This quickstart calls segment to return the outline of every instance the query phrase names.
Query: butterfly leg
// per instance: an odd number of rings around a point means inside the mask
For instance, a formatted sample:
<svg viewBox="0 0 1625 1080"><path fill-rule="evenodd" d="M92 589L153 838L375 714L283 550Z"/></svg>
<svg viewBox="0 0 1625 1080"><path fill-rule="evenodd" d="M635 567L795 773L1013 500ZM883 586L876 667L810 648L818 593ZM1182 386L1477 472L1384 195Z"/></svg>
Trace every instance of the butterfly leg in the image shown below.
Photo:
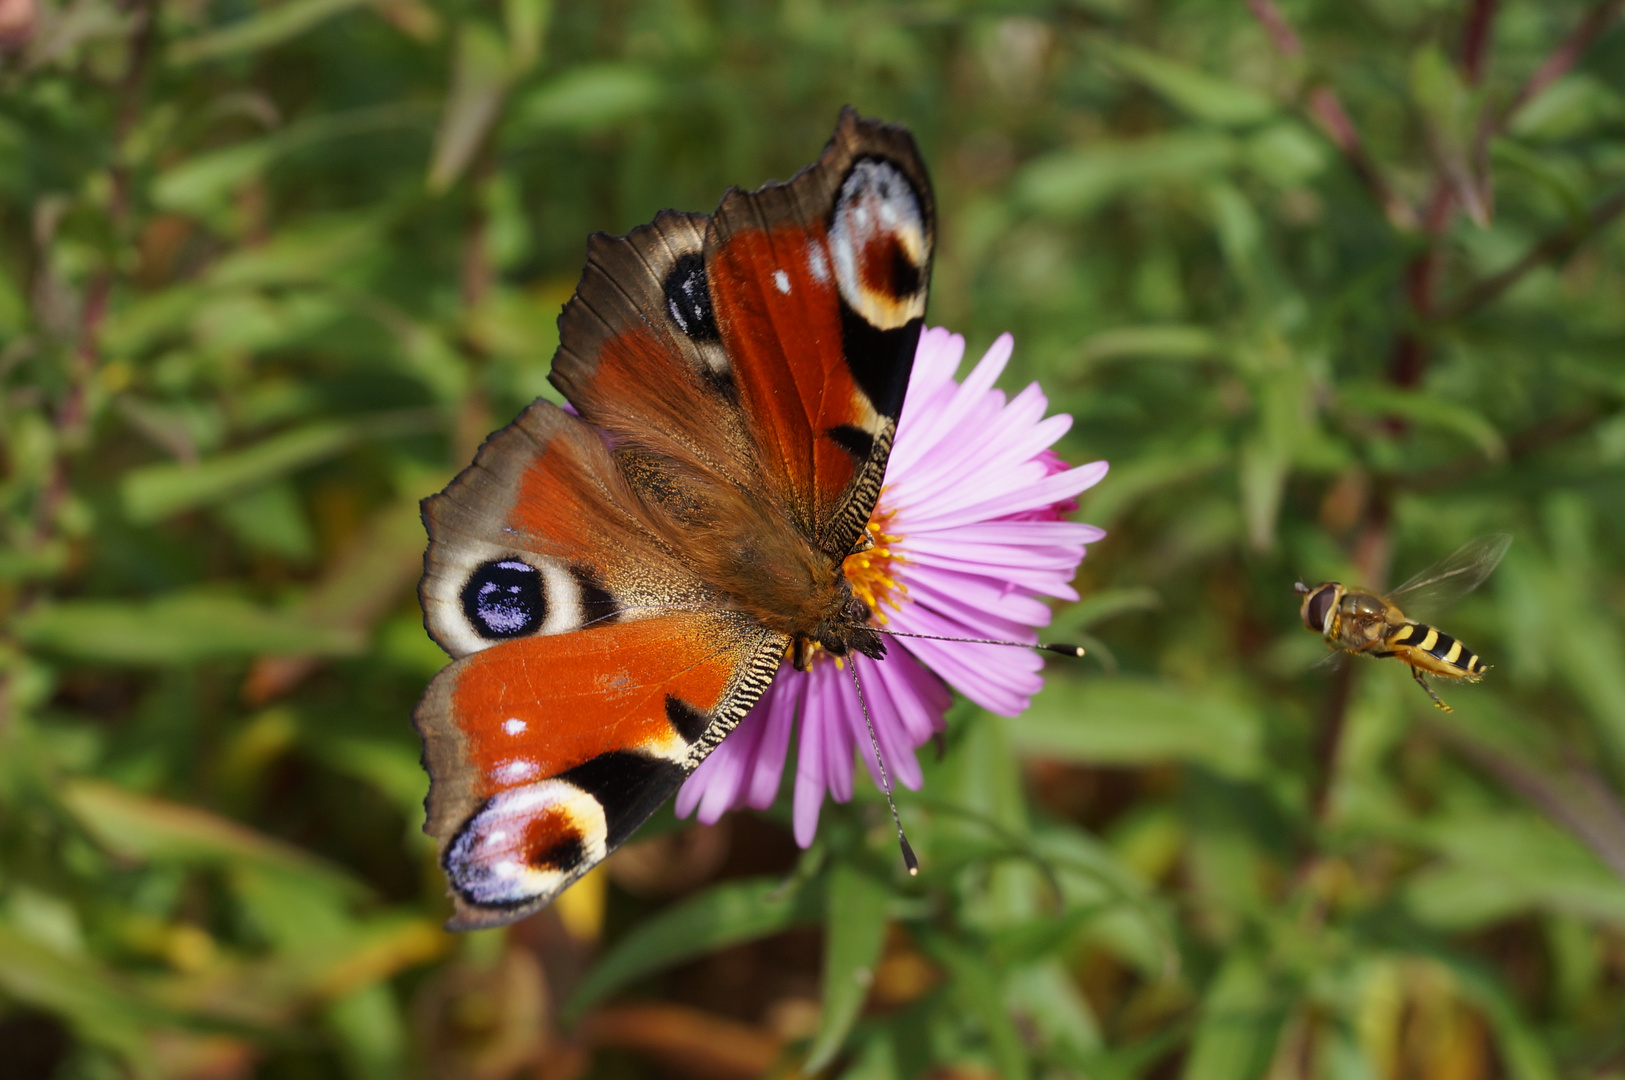
<svg viewBox="0 0 1625 1080"><path fill-rule="evenodd" d="M1448 713L1454 712L1451 706L1442 701L1426 681L1420 669L1412 666L1413 677L1429 696L1438 708Z"/></svg>

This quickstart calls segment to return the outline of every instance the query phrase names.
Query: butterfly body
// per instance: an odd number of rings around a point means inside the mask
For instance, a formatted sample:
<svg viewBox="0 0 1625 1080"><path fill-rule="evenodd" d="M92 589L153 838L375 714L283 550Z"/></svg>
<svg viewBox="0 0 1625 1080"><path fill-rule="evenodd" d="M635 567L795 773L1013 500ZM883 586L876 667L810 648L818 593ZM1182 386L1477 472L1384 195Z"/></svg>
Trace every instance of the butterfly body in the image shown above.
<svg viewBox="0 0 1625 1080"><path fill-rule="evenodd" d="M415 714L431 779L426 830L438 840L460 928L499 925L535 911L604 857L664 801L761 696L787 654L801 668L814 653L884 655L883 645L841 570L873 513L923 317L934 232L930 184L908 133L846 112L820 160L788 183L726 194L714 217L667 212L623 237L593 236L581 285L563 312L551 379L575 412L539 400L484 444L471 467L423 506L430 539L421 594L428 631L455 659L432 683Z"/></svg>

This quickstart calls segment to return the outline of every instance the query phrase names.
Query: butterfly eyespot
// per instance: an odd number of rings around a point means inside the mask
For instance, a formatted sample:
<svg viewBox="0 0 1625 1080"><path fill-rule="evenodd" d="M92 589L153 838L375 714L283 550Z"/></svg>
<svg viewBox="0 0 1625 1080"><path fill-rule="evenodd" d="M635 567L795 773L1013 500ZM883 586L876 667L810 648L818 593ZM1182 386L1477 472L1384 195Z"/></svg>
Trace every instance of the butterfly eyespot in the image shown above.
<svg viewBox="0 0 1625 1080"><path fill-rule="evenodd" d="M848 305L874 327L883 331L899 328L924 314L925 269L930 253L920 199L910 182L896 166L884 160L868 158L856 162L841 187L829 236L839 291Z"/></svg>
<svg viewBox="0 0 1625 1080"><path fill-rule="evenodd" d="M598 800L574 785L556 778L518 787L493 796L472 816L447 848L442 862L454 888L468 901L488 908L524 904L546 897L563 885L580 865L603 858L605 846L604 812Z"/></svg>
<svg viewBox="0 0 1625 1080"><path fill-rule="evenodd" d="M484 562L471 574L462 591L462 603L465 616L478 633L487 639L500 640L533 633L541 627L546 617L547 607L542 574L534 567L516 558Z"/></svg>
<svg viewBox="0 0 1625 1080"><path fill-rule="evenodd" d="M680 330L690 338L700 341L714 342L720 340L712 304L703 256L698 253L688 253L679 257L665 277L663 290L668 311Z"/></svg>

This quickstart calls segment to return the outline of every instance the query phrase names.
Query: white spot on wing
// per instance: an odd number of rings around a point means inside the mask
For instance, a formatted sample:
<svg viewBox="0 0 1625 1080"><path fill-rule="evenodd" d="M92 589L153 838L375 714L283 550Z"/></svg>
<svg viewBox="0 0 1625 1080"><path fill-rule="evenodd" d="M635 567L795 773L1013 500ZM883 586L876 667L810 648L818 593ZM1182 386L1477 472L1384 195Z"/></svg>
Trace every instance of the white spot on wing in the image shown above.
<svg viewBox="0 0 1625 1080"><path fill-rule="evenodd" d="M517 718L509 718L502 724L504 732L510 736L516 736L524 732L528 726L526 722Z"/></svg>
<svg viewBox="0 0 1625 1080"><path fill-rule="evenodd" d="M536 762L528 759L514 759L502 763L493 770L493 777L498 781L504 783L513 783L531 778L537 774L539 767Z"/></svg>
<svg viewBox="0 0 1625 1080"><path fill-rule="evenodd" d="M810 241L807 245L807 263L809 272L814 280L822 284L828 283L830 276L829 263L822 244L817 241Z"/></svg>
<svg viewBox="0 0 1625 1080"><path fill-rule="evenodd" d="M788 295L791 290L788 276L784 270L776 270L773 275L774 284L780 293Z"/></svg>

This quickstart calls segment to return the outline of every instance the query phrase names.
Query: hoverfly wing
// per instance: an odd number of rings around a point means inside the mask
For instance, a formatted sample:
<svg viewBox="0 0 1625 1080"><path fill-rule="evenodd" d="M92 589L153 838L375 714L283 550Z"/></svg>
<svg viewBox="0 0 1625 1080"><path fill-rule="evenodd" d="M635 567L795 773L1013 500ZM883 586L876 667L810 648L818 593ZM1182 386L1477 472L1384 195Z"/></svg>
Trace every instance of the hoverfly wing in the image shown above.
<svg viewBox="0 0 1625 1080"><path fill-rule="evenodd" d="M1470 541L1442 560L1409 579L1389 594L1389 600L1408 608L1442 609L1474 590L1486 580L1502 559L1512 542L1512 535L1505 533L1494 533Z"/></svg>
<svg viewBox="0 0 1625 1080"><path fill-rule="evenodd" d="M1348 662L1352 654L1342 649L1328 649L1326 654L1309 666L1308 671L1319 675L1332 673Z"/></svg>

